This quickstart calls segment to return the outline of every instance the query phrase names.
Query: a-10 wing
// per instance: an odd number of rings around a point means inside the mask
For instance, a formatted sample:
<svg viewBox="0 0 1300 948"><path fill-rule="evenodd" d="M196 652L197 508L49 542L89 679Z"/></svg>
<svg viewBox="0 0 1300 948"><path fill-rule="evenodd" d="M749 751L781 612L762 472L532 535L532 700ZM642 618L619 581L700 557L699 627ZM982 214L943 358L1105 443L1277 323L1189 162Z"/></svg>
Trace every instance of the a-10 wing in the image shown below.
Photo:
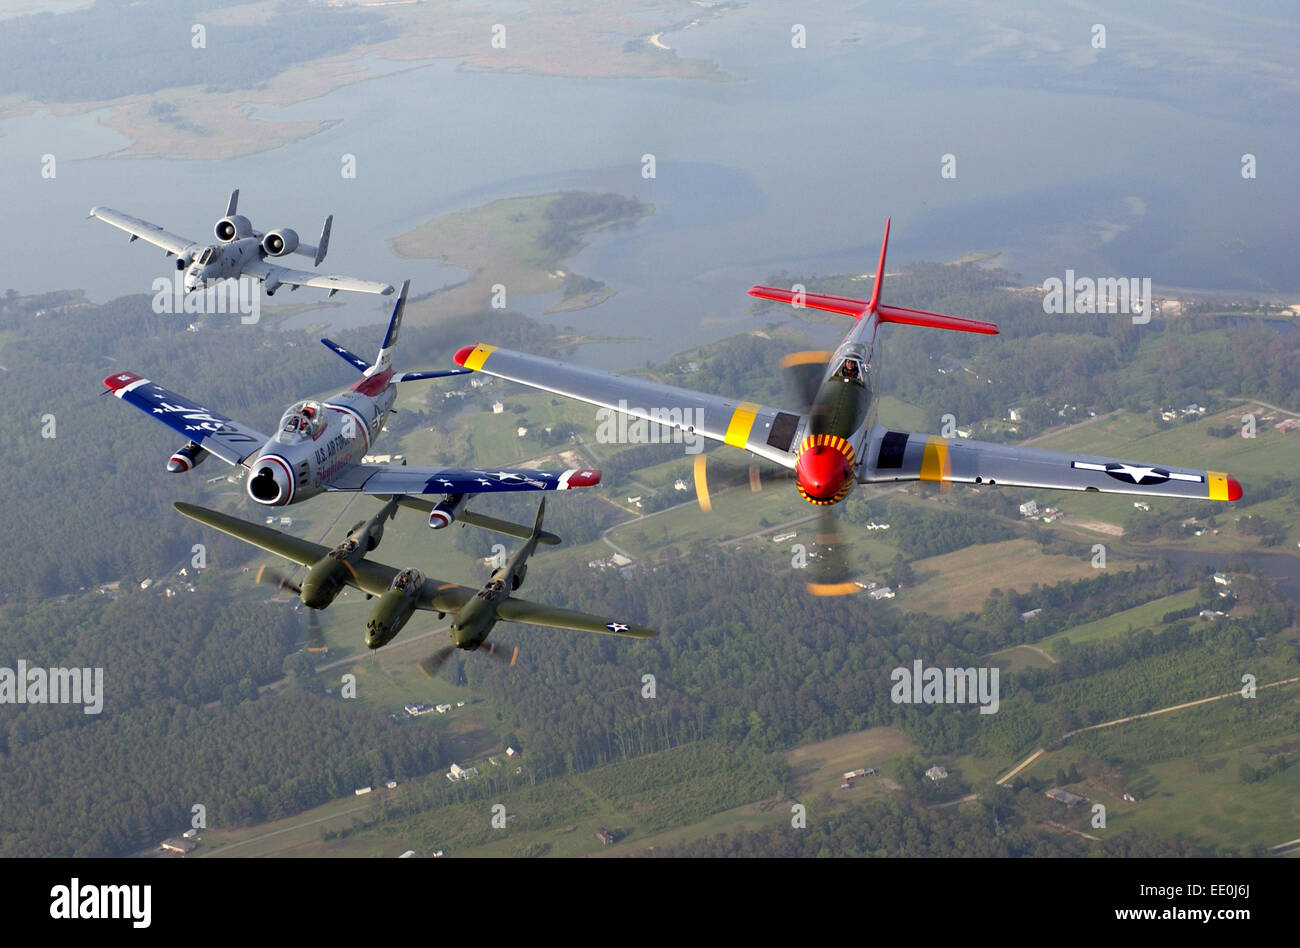
<svg viewBox="0 0 1300 948"><path fill-rule="evenodd" d="M795 465L793 438L803 416L743 400L724 398L637 378L504 349L485 344L464 347L453 357L459 365L507 380L568 397L640 419L737 447L791 469Z"/></svg>
<svg viewBox="0 0 1300 948"><path fill-rule="evenodd" d="M279 284L325 288L333 292L344 291L388 295L394 292L393 285L343 276L319 274L280 266L265 260L254 260L244 265L242 272L265 282L272 290Z"/></svg>
<svg viewBox="0 0 1300 948"><path fill-rule="evenodd" d="M859 469L859 481L872 483L915 480L943 483L965 483L1235 501L1242 496L1242 488L1235 478L1221 472L1203 471L1068 452L1052 451L962 439L950 439L875 426L868 436L868 446Z"/></svg>
<svg viewBox="0 0 1300 948"><path fill-rule="evenodd" d="M173 234L150 222L107 207L97 206L91 209L90 216L99 219L131 234L133 238L143 239L165 250L170 254L180 256L187 250L198 249L202 246L189 239Z"/></svg>
<svg viewBox="0 0 1300 948"><path fill-rule="evenodd" d="M645 627L568 609L540 604L514 598L508 598L497 605L496 611L499 618L504 620L572 630L637 638L655 638L659 633Z"/></svg>

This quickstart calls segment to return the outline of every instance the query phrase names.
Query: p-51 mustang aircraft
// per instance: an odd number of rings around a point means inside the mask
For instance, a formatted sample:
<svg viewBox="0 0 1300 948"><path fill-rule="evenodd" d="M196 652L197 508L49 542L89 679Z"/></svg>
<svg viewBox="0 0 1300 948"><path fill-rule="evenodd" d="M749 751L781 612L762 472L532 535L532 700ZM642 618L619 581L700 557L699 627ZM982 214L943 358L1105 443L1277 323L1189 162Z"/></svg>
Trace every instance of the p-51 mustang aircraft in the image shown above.
<svg viewBox="0 0 1300 948"><path fill-rule="evenodd" d="M277 507L299 502L325 491L355 491L375 495L447 495L429 510L429 525L436 529L452 524L468 499L476 493L537 490L565 490L599 483L600 470L547 471L528 469L485 470L360 463L379 435L395 399L398 383L461 374L469 370L394 373L392 361L409 288L407 280L395 306L379 353L373 364L326 338L323 343L364 375L352 387L328 399L299 401L283 413L277 433L270 437L131 372L110 374L103 382L114 395L149 414L189 440L167 461L167 471L184 474L210 455L247 469L246 492L256 503Z"/></svg>
<svg viewBox="0 0 1300 948"><path fill-rule="evenodd" d="M884 322L996 335L995 324L889 305L881 301L889 230L887 221L871 299L861 300L754 285L751 296L847 315L856 321L835 353L809 352L790 355L783 363L796 405L793 411L701 393L480 344L459 349L454 360L461 366L657 423L695 419L690 432L745 450L788 470L804 500L822 506L840 503L855 484L917 481L998 485L1237 501L1243 493L1237 479L1222 473L908 432L876 423L873 358L877 331ZM702 507L709 504L704 455L696 458L696 486ZM853 583L816 584L815 593L853 592Z"/></svg>
<svg viewBox="0 0 1300 948"><path fill-rule="evenodd" d="M512 594L522 586L527 570L526 562L539 543L558 544L559 538L542 530L545 501L541 502L533 529L510 524L512 534L526 536L525 543L482 589L437 580L414 568L398 569L368 559L364 554L378 544L384 520L393 516L401 498L393 498L368 522L356 526L342 545L333 549L212 510L179 502L174 505L181 514L310 569L300 587L274 576L275 583L296 593L310 610L325 609L346 584L376 598L368 623L364 642L368 649L378 649L394 638L418 610L435 612L440 619L451 612L450 644L419 662L421 670L430 677L456 649L473 650L481 648L498 620L636 638L651 638L658 633L631 623L515 598Z"/></svg>
<svg viewBox="0 0 1300 948"><path fill-rule="evenodd" d="M263 281L268 296L272 296L280 285L327 288L331 297L340 290L386 295L393 293L393 285L341 276L325 275L284 267L269 261L296 253L312 258L314 266L319 266L326 257L333 215L327 216L317 246L301 243L295 230L279 228L263 233L254 230L248 218L236 213L239 193L237 188L230 196L226 213L213 227L218 243L204 245L171 233L152 223L103 206L92 207L89 216L102 220L131 234L130 240L144 239L165 251L166 256L176 256L176 269L184 272L184 289L189 292L244 275Z"/></svg>

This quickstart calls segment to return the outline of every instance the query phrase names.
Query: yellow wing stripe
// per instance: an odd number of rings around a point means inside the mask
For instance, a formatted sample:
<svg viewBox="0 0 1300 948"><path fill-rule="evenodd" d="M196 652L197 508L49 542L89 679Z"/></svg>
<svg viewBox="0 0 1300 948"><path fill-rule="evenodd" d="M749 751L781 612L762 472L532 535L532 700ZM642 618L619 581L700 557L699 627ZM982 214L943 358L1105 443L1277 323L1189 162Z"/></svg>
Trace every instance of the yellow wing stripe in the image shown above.
<svg viewBox="0 0 1300 948"><path fill-rule="evenodd" d="M921 481L942 482L950 477L950 464L946 439L936 436L932 436L927 439L924 450L919 477Z"/></svg>
<svg viewBox="0 0 1300 948"><path fill-rule="evenodd" d="M481 370L484 363L490 354L496 350L496 346L485 344L478 344L465 360L464 365L465 367L475 371Z"/></svg>
<svg viewBox="0 0 1300 948"><path fill-rule="evenodd" d="M760 404L744 401L737 406L730 420L724 439L725 444L743 449L746 445L757 413L761 408Z"/></svg>
<svg viewBox="0 0 1300 948"><path fill-rule="evenodd" d="M1229 501L1228 477L1225 473L1219 472L1207 471L1208 489L1208 498L1217 501Z"/></svg>

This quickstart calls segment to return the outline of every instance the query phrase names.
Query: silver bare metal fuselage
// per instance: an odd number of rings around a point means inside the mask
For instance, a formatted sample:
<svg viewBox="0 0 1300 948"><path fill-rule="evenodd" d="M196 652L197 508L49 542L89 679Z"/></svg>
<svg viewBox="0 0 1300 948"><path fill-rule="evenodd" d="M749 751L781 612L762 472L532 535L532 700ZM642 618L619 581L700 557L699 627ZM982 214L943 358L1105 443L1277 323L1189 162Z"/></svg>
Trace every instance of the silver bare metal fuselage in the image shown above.
<svg viewBox="0 0 1300 948"><path fill-rule="evenodd" d="M324 400L299 402L286 411L279 430L248 464L246 491L254 501L269 506L282 506L298 502L321 493L344 466L360 462L371 450L395 399L397 385L389 381L377 394L367 395L352 388ZM292 418L301 420L303 408L311 408L317 423L306 429L286 430ZM365 379L363 385L374 380Z"/></svg>

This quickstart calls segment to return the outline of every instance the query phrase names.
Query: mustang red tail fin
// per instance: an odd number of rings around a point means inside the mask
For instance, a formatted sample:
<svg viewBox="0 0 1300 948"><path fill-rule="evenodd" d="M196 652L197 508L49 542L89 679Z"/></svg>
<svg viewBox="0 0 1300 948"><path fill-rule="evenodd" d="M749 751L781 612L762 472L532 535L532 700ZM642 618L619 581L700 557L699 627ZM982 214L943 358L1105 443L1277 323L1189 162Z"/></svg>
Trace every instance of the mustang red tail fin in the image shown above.
<svg viewBox="0 0 1300 948"><path fill-rule="evenodd" d="M864 300L823 294L807 293L760 285L752 286L747 293L758 298L850 316L859 319L874 314L880 323L895 323L987 334L998 334L997 324L880 303L891 221L887 219L871 300Z"/></svg>

